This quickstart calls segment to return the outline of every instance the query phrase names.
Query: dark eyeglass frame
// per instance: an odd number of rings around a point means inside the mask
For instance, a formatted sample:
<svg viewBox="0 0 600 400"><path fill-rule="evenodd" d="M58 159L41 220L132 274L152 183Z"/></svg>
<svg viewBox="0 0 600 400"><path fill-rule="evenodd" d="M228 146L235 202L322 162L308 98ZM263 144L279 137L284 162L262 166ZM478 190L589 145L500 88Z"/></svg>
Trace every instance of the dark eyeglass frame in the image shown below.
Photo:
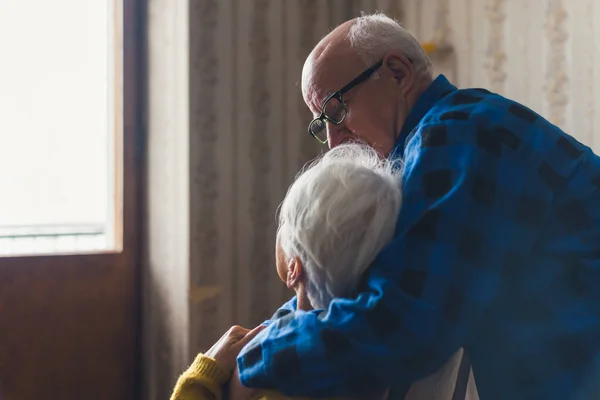
<svg viewBox="0 0 600 400"><path fill-rule="evenodd" d="M313 133L312 125L319 121L326 127L326 120L335 125L339 125L343 123L348 114L348 107L343 100L343 95L361 83L367 80L376 71L383 65L383 60L381 60L376 63L367 69L346 85L326 98L323 104L321 114L310 122L308 128L308 132L314 139L323 144L327 143L327 139L322 140ZM336 121L328 117L325 113L326 108L329 101L334 98L339 101L345 112L343 117L340 121Z"/></svg>

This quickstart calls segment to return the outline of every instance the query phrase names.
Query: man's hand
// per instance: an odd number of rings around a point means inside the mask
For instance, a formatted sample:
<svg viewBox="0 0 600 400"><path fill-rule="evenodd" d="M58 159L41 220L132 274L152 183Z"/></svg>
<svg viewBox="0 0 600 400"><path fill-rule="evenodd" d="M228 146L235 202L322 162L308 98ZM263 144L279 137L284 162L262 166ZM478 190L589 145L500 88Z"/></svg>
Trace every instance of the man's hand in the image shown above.
<svg viewBox="0 0 600 400"><path fill-rule="evenodd" d="M233 371L236 365L236 357L244 346L262 330L266 327L261 325L251 330L238 326L232 326L205 354L205 356L212 358L218 363L228 369L229 371Z"/></svg>

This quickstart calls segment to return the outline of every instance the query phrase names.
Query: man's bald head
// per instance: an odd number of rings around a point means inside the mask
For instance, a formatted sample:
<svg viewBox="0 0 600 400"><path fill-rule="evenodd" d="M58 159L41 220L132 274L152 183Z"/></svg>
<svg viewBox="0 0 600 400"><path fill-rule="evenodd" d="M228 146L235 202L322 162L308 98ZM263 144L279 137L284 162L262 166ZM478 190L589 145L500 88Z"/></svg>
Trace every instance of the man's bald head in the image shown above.
<svg viewBox="0 0 600 400"><path fill-rule="evenodd" d="M384 60L382 68L373 76L388 78L381 80L380 85L385 80L387 90L369 91L373 101L382 96L376 103L385 100L389 103L397 101L389 84L402 83L401 92L396 94L405 97L413 86L406 88L409 79L412 83L416 79L431 82L431 62L416 39L396 22L382 14L375 14L360 17L350 20L337 27L320 41L307 58L302 73L302 91L305 102L315 116L319 116L325 98L345 86L368 67L379 61ZM359 123L363 118L354 118L362 113L358 100L359 91L367 92L367 82L344 95L344 100L348 105L353 118L347 118L343 126L333 126L329 122L328 127L330 147L353 138L363 140L375 147L380 146L384 152L389 152L397 134L397 122L390 119L398 119L395 111L387 110L385 115L375 115L371 117L388 120L379 122ZM381 138L383 125L387 125L385 139ZM343 133L332 140L333 131Z"/></svg>
<svg viewBox="0 0 600 400"><path fill-rule="evenodd" d="M310 86L317 84L319 79L328 72L335 73L341 65L356 64L362 66L361 61L356 51L350 45L348 38L348 33L355 19L346 22L337 27L322 39L310 53L305 62L302 73L302 91L304 96Z"/></svg>

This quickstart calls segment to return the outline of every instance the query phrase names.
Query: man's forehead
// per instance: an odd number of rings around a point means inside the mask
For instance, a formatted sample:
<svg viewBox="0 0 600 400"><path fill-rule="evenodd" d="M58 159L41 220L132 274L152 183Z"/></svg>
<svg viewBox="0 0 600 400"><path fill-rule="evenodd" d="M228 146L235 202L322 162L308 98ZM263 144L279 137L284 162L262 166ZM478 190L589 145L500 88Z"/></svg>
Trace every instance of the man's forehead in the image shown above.
<svg viewBox="0 0 600 400"><path fill-rule="evenodd" d="M364 65L358 57L352 57L341 55L337 57L329 57L325 59L305 64L302 79L302 86L305 97L310 97L312 101L322 102L329 95L339 90L362 72Z"/></svg>

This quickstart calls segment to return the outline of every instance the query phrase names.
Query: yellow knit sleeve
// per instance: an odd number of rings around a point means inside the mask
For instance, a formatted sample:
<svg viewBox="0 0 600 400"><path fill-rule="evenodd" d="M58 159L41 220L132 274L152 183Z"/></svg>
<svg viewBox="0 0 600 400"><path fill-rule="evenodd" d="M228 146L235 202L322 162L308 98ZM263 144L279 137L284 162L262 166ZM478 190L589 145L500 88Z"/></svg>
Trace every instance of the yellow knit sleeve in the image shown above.
<svg viewBox="0 0 600 400"><path fill-rule="evenodd" d="M231 377L231 372L219 364L213 359L201 354L199 354L189 368L179 377L170 400L222 400L222 393L221 386Z"/></svg>
<svg viewBox="0 0 600 400"><path fill-rule="evenodd" d="M253 396L248 400L315 400L314 398L304 397L290 397L283 394L279 392L271 390L267 390L265 391L261 391ZM350 400L347 398L337 397L339 398L324 398L320 400Z"/></svg>
<svg viewBox="0 0 600 400"><path fill-rule="evenodd" d="M290 397L276 391L270 390L265 390L251 396L249 400L317 400L316 398L302 397ZM347 397L338 397L322 398L318 400L386 400L388 397L388 391L386 390L385 392L375 391L376 392L356 396L351 398Z"/></svg>

